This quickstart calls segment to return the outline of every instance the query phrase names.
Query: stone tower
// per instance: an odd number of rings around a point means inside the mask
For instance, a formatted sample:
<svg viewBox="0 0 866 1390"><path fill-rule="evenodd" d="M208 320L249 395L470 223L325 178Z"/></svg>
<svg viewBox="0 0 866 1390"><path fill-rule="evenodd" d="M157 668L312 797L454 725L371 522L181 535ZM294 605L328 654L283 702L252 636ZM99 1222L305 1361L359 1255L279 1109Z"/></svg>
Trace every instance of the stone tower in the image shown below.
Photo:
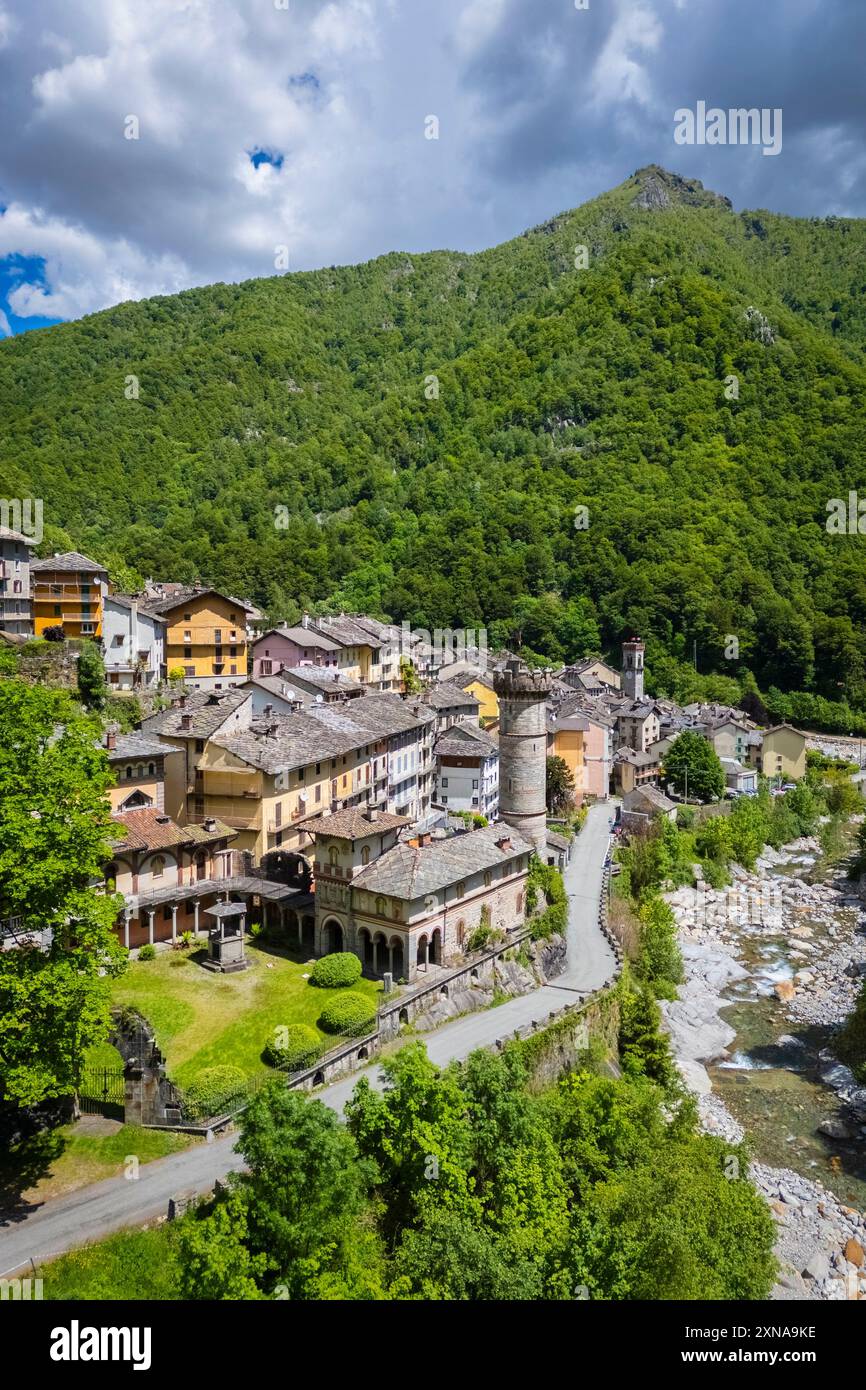
<svg viewBox="0 0 866 1390"><path fill-rule="evenodd" d="M644 660L645 644L637 637L623 643L623 654L622 687L624 694L633 700L641 700L644 695Z"/></svg>
<svg viewBox="0 0 866 1390"><path fill-rule="evenodd" d="M548 672L529 670L520 660L512 659L494 673L493 683L499 704L499 795L500 817L532 845L546 864L546 807L547 701L552 690Z"/></svg>

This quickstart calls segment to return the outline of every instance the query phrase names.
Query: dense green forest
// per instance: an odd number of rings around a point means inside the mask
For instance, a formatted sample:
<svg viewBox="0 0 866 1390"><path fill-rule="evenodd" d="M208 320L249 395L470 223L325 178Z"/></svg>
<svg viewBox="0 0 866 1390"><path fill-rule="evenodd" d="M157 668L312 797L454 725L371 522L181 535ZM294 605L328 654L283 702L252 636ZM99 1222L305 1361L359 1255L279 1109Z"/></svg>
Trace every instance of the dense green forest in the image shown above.
<svg viewBox="0 0 866 1390"><path fill-rule="evenodd" d="M738 678L748 669L762 690L801 691L866 709L866 579L860 534L829 534L827 503L865 486L863 409L866 398L866 222L738 212L699 184L650 168L590 203L485 253L389 254L369 264L198 289L117 308L0 343L0 493L45 499L46 545L71 544L107 562L121 557L141 576L218 582L259 602L274 619L330 603L431 627L486 626L492 637L562 661L639 631L675 674L697 652L698 669Z"/></svg>

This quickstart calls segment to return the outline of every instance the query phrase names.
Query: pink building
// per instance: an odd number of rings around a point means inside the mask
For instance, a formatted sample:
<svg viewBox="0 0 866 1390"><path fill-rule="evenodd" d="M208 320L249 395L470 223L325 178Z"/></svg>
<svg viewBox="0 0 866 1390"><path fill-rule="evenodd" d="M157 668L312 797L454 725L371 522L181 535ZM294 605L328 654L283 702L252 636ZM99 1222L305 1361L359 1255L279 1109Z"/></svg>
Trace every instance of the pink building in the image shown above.
<svg viewBox="0 0 866 1390"><path fill-rule="evenodd" d="M283 666L289 667L312 666L337 668L340 663L341 644L322 635L313 629L299 625L292 627L283 627L270 630L257 639L253 645L253 678L278 674Z"/></svg>
<svg viewBox="0 0 866 1390"><path fill-rule="evenodd" d="M585 780L584 795L605 799L609 796L612 771L612 728L589 714L585 714L587 728L584 732L584 774Z"/></svg>

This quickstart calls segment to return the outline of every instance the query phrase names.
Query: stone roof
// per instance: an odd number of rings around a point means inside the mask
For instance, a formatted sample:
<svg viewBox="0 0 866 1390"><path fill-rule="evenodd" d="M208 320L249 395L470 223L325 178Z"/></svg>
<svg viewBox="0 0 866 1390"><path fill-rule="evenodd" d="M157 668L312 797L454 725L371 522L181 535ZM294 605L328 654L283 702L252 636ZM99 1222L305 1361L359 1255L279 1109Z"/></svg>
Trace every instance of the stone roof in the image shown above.
<svg viewBox="0 0 866 1390"><path fill-rule="evenodd" d="M151 611L147 600L124 594L116 593L107 595L105 601L106 605L114 604L130 610L137 609L140 614L151 621L167 626L167 620L155 612Z"/></svg>
<svg viewBox="0 0 866 1390"><path fill-rule="evenodd" d="M338 616L328 616L317 618L315 622L317 630L346 646L367 646L374 650L379 650L384 643L379 637L359 625L352 616L342 614Z"/></svg>
<svg viewBox="0 0 866 1390"><path fill-rule="evenodd" d="M441 732L434 743L434 753L438 756L459 756L474 755L484 758L494 757L498 752L498 741L479 726L468 721L459 721Z"/></svg>
<svg viewBox="0 0 866 1390"><path fill-rule="evenodd" d="M78 552L72 551L33 561L30 568L34 571L59 571L78 572L87 571L96 574L107 575L107 571L104 566Z"/></svg>
<svg viewBox="0 0 866 1390"><path fill-rule="evenodd" d="M349 808L342 811L317 817L308 817L300 823L312 834L319 836L331 836L355 841L394 829L402 828L410 823L409 818L381 811L377 813L375 819L371 819L369 813L357 808Z"/></svg>
<svg viewBox="0 0 866 1390"><path fill-rule="evenodd" d="M0 526L0 540L11 540L31 546L37 545L37 540L11 528Z"/></svg>
<svg viewBox="0 0 866 1390"><path fill-rule="evenodd" d="M142 601L141 608L150 614L167 613L189 601L213 594L238 607L246 613L259 612L245 601L212 586L189 585L176 587L170 594L150 594Z"/></svg>
<svg viewBox="0 0 866 1390"><path fill-rule="evenodd" d="M623 808L629 810L635 803L640 801L647 802L655 809L661 812L669 812L676 809L676 803L671 800L654 785L645 785L632 789L623 799Z"/></svg>
<svg viewBox="0 0 866 1390"><path fill-rule="evenodd" d="M548 829L546 833L546 841L548 845L561 851L567 851L571 843L568 838L552 830Z"/></svg>
<svg viewBox="0 0 866 1390"><path fill-rule="evenodd" d="M462 881L481 871L512 862L518 856L531 854L533 847L504 822L498 822L493 825L421 846L414 846L403 843L396 845L355 877L353 886L372 892L412 901ZM496 844L498 840L503 842L503 848Z"/></svg>
<svg viewBox="0 0 866 1390"><path fill-rule="evenodd" d="M255 677L256 681L262 685L269 681L292 679L311 685L317 690L356 692L364 691L363 684L333 667L296 666L283 668L277 677Z"/></svg>
<svg viewBox="0 0 866 1390"><path fill-rule="evenodd" d="M177 704L142 721L142 729L165 736L179 736L185 738L206 738L212 736L231 714L251 698L250 692L242 687L234 686L218 691L196 691L186 695L184 705ZM184 715L190 715L190 726L187 730L181 726Z"/></svg>
<svg viewBox="0 0 866 1390"><path fill-rule="evenodd" d="M464 689L458 683L444 681L430 687L417 696L416 700L423 704L438 710L450 708L456 706L480 706L480 701L477 696Z"/></svg>
<svg viewBox="0 0 866 1390"><path fill-rule="evenodd" d="M338 652L343 644L324 636L311 628L306 628L301 625L281 626L269 629L256 640L256 647L260 646L268 637L279 636L293 642L297 645L307 647L315 647L321 650L331 652Z"/></svg>
<svg viewBox="0 0 866 1390"><path fill-rule="evenodd" d="M215 820L213 830L206 830L204 826L196 825L181 826L156 808L142 808L113 815L111 819L116 823L125 827L128 835L113 842L115 849L128 848L137 850L171 848L184 845L202 845L228 838L234 838L237 832L221 821Z"/></svg>
<svg viewBox="0 0 866 1390"><path fill-rule="evenodd" d="M120 761L131 758L146 758L163 757L174 751L154 737L149 737L145 731L138 730L130 733L116 733L115 747L111 748L102 743L98 745L102 748L110 762Z"/></svg>

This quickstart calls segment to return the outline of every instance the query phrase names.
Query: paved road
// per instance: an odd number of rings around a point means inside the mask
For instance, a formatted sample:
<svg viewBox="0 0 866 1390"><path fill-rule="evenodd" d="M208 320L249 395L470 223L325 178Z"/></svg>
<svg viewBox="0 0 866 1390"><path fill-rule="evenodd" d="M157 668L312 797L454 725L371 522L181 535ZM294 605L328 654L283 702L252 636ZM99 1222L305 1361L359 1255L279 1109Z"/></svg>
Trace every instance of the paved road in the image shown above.
<svg viewBox="0 0 866 1390"><path fill-rule="evenodd" d="M166 1213L169 1197L210 1191L215 1181L240 1164L232 1149L237 1136L228 1135L142 1166L137 1179L110 1178L28 1210L20 1220L0 1221L0 1277L24 1268L33 1259L37 1265L53 1256L127 1226L137 1226ZM585 826L576 841L565 879L569 899L568 968L554 983L493 1008L452 1021L425 1038L428 1055L437 1065L464 1058L475 1050L492 1044L533 1020L544 1022L551 1011L561 1009L567 995L574 997L600 986L611 976L615 963L613 952L596 925L603 866L608 843L610 807L601 805L591 808ZM377 1062L317 1092L317 1097L340 1114L360 1075L365 1074L378 1086L381 1076Z"/></svg>

